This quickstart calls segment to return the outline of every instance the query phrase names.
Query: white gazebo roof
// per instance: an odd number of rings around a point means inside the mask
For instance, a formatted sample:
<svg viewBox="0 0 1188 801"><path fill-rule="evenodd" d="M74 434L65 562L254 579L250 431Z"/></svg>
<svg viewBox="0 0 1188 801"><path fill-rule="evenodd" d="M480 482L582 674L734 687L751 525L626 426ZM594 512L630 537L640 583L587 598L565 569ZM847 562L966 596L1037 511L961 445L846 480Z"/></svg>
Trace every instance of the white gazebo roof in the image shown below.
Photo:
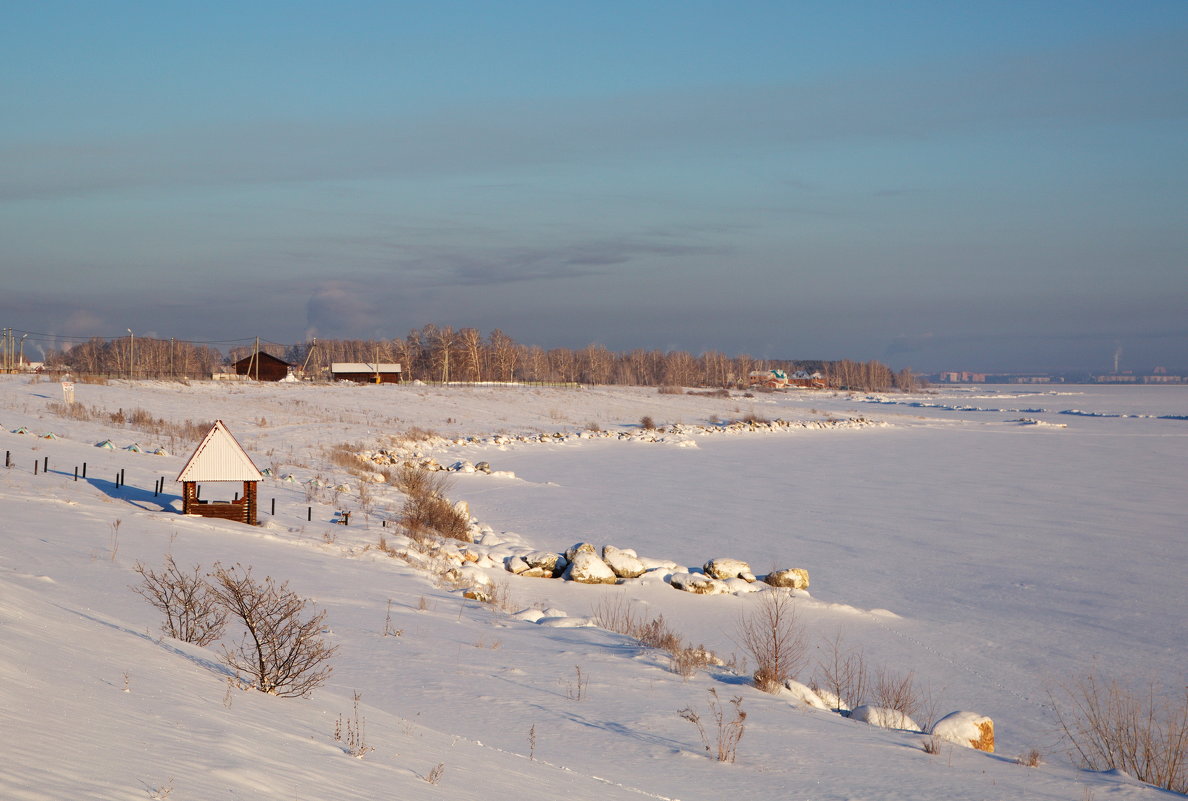
<svg viewBox="0 0 1188 801"><path fill-rule="evenodd" d="M261 481L263 477L250 458L221 420L217 420L176 478L177 482L250 481Z"/></svg>

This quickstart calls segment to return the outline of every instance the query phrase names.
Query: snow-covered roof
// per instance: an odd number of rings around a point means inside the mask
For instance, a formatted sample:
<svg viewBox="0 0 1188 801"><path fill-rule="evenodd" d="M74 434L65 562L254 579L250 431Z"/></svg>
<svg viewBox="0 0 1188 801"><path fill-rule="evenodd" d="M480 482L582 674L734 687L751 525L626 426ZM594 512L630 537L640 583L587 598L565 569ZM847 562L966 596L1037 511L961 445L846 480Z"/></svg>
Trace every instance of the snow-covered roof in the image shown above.
<svg viewBox="0 0 1188 801"><path fill-rule="evenodd" d="M243 449L221 420L217 420L176 478L177 482L198 481L261 481L263 476Z"/></svg>
<svg viewBox="0 0 1188 801"><path fill-rule="evenodd" d="M335 374L358 373L396 373L401 372L401 363L332 363L331 368L331 372Z"/></svg>

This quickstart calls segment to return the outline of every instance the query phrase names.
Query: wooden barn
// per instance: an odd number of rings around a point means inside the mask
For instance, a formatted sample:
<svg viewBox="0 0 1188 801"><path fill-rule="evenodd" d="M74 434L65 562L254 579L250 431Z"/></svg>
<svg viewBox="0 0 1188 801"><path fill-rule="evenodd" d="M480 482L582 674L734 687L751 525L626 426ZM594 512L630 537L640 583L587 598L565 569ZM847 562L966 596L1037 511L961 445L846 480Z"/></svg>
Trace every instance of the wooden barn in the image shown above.
<svg viewBox="0 0 1188 801"><path fill-rule="evenodd" d="M399 383L401 379L402 364L396 363L344 363L334 362L331 367L332 380L346 380L361 383Z"/></svg>
<svg viewBox="0 0 1188 801"><path fill-rule="evenodd" d="M264 381L282 381L290 374L293 366L286 362L265 352L258 352L250 355L234 363L233 367L238 375Z"/></svg>
<svg viewBox="0 0 1188 801"><path fill-rule="evenodd" d="M185 465L176 480L183 484L183 506L182 513L241 522L251 525L258 524L257 511L258 484L264 477L220 419L214 424ZM242 495L232 500L199 500L199 483L213 483L217 482L234 483L242 482Z"/></svg>

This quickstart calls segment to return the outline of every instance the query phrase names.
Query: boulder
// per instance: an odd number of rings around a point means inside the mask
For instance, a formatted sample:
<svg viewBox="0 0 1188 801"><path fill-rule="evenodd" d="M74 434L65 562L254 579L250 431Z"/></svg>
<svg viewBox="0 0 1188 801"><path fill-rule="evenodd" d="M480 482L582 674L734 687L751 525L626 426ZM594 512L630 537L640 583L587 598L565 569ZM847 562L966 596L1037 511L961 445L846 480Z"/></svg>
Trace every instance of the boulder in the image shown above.
<svg viewBox="0 0 1188 801"><path fill-rule="evenodd" d="M570 562L563 578L579 583L592 584L613 584L617 583L617 577L610 567L595 553L587 551L577 551Z"/></svg>
<svg viewBox="0 0 1188 801"><path fill-rule="evenodd" d="M900 711L884 707L879 707L868 705L862 705L852 710L849 715L851 719L861 721L877 727L913 731L920 731L920 727L908 716Z"/></svg>
<svg viewBox="0 0 1188 801"><path fill-rule="evenodd" d="M522 558L529 566L529 570L523 574L533 577L542 577L551 578L561 576L568 565L568 560L560 554L551 552L537 551L526 555Z"/></svg>
<svg viewBox="0 0 1188 801"><path fill-rule="evenodd" d="M473 466L477 472L481 472L486 474L490 474L492 472L492 468L489 462L485 461L481 461Z"/></svg>
<svg viewBox="0 0 1188 801"><path fill-rule="evenodd" d="M669 584L676 589L696 594L723 594L728 592L727 585L723 582L708 577L704 575L684 572L675 572L669 578Z"/></svg>
<svg viewBox="0 0 1188 801"><path fill-rule="evenodd" d="M772 586L796 589L809 589L809 575L807 570L802 568L789 568L773 572L764 577L764 581Z"/></svg>
<svg viewBox="0 0 1188 801"><path fill-rule="evenodd" d="M603 548L603 560L619 578L636 578L642 575L647 569L632 550L621 549L608 545Z"/></svg>
<svg viewBox="0 0 1188 801"><path fill-rule="evenodd" d="M579 552L589 553L597 556L597 549L593 544L586 542L582 542L574 545L567 549L564 555L571 563Z"/></svg>
<svg viewBox="0 0 1188 801"><path fill-rule="evenodd" d="M964 746L991 753L995 751L993 720L987 716L972 712L958 711L945 716L933 725L929 733L938 738Z"/></svg>
<svg viewBox="0 0 1188 801"><path fill-rule="evenodd" d="M703 568L706 575L716 579L726 579L750 576L754 580L749 564L740 560L728 558L715 558L706 562Z"/></svg>

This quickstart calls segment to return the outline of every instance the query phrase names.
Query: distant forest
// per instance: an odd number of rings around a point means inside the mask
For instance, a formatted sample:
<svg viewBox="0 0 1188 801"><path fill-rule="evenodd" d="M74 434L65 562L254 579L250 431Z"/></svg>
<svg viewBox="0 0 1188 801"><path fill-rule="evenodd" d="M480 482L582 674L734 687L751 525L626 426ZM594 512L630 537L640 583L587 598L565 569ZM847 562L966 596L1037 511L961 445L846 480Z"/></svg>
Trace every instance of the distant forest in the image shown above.
<svg viewBox="0 0 1188 801"><path fill-rule="evenodd" d="M522 345L497 328L484 336L476 329L430 325L410 331L404 338L385 340L320 340L291 345L261 342L258 349L304 370L305 376L315 379L327 377L331 362L399 362L404 381L445 382L531 382L727 388L745 386L751 370L819 371L831 387L868 391L913 390L918 382L909 368L896 372L880 362L760 359L745 355L730 356L710 350L697 356L684 351L636 350L615 353L596 343L577 349ZM218 371L255 352L255 344L232 347L226 355L210 345L142 337L95 338L46 354L45 364L50 370L119 377L197 379Z"/></svg>

